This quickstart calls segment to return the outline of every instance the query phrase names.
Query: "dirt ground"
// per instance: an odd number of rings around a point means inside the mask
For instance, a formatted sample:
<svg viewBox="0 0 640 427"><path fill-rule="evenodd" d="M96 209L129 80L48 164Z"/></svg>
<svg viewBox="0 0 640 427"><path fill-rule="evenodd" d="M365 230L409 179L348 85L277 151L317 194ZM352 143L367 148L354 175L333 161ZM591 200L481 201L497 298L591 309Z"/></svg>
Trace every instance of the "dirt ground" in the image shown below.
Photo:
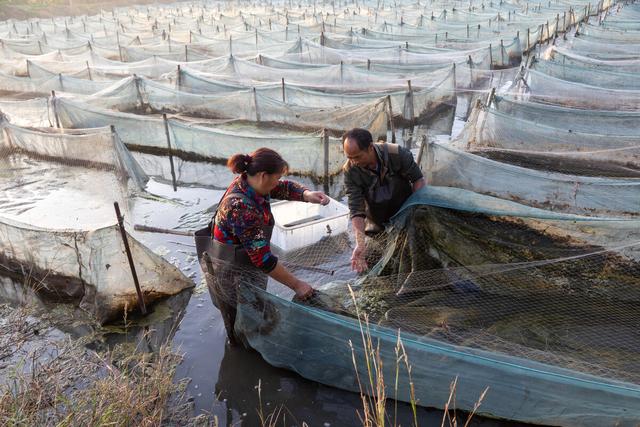
<svg viewBox="0 0 640 427"><path fill-rule="evenodd" d="M66 16L92 14L98 13L102 10L109 11L113 8L138 4L172 3L176 0L65 0L0 0L0 21L10 19L15 19L22 20L30 18L48 18L56 16Z"/></svg>

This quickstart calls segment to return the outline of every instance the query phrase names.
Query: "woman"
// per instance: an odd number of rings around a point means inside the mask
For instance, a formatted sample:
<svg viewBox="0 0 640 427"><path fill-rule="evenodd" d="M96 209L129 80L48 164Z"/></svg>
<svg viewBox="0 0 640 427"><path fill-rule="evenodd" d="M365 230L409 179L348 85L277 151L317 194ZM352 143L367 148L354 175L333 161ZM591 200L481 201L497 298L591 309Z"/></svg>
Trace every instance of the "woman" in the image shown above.
<svg viewBox="0 0 640 427"><path fill-rule="evenodd" d="M270 199L301 201L326 205L330 200L324 193L309 190L297 183L280 179L288 170L288 164L276 151L266 148L261 148L249 155L237 154L228 160L227 165L232 172L240 175L234 179L222 198L213 219L211 228L206 229L206 241L208 248L202 247L202 230L196 233L196 240L199 256L206 252L201 263L214 304L220 309L230 341L235 343L234 328L239 285L249 283L265 289L269 276L295 291L297 298L305 299L312 295L313 289L309 284L297 278L282 265L270 250L270 240L274 224L274 220L270 207Z"/></svg>

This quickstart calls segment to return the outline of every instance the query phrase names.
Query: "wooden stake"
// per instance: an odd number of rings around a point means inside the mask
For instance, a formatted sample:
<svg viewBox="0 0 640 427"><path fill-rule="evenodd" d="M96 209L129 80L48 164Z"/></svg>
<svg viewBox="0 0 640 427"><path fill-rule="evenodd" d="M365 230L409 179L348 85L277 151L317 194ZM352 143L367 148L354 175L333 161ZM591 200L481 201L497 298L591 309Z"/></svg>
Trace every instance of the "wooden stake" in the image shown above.
<svg viewBox="0 0 640 427"><path fill-rule="evenodd" d="M136 290L139 308L143 315L147 315L147 310L142 293L139 282L127 236L124 226L123 217L120 210L118 202L114 202L114 206L117 218L118 224L121 234L127 256L128 261Z"/></svg>
<svg viewBox="0 0 640 427"><path fill-rule="evenodd" d="M52 101L51 99L56 126L57 128L61 128L60 122L57 110L56 103L56 95L54 90L52 90L51 93Z"/></svg>
<svg viewBox="0 0 640 427"><path fill-rule="evenodd" d="M325 193L328 193L329 177L329 135L326 129L322 129L323 151L324 160L323 162L324 170L324 187Z"/></svg>
<svg viewBox="0 0 640 427"><path fill-rule="evenodd" d="M285 82L284 78L281 79L281 83L282 101L284 103L286 103L285 88Z"/></svg>
<svg viewBox="0 0 640 427"><path fill-rule="evenodd" d="M391 130L392 138L392 143L396 143L395 128L394 130L393 113L391 99L390 95L387 95L387 99L389 112L389 121Z"/></svg>
<svg viewBox="0 0 640 427"><path fill-rule="evenodd" d="M168 154L170 163L170 167L174 192L177 191L177 187L176 180L174 164L172 152L171 140L167 115L163 113L163 116L162 114L164 125L166 138L168 150Z"/></svg>

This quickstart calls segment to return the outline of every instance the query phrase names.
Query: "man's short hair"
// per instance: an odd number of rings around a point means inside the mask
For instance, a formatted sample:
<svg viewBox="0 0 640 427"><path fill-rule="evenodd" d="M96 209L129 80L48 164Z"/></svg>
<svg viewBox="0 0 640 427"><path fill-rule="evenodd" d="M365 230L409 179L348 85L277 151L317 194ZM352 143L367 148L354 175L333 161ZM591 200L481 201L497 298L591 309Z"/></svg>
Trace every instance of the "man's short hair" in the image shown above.
<svg viewBox="0 0 640 427"><path fill-rule="evenodd" d="M368 130L360 128L354 128L346 132L345 132L342 138L343 143L348 139L355 140L358 146L361 150L365 150L369 148L373 141L372 134Z"/></svg>

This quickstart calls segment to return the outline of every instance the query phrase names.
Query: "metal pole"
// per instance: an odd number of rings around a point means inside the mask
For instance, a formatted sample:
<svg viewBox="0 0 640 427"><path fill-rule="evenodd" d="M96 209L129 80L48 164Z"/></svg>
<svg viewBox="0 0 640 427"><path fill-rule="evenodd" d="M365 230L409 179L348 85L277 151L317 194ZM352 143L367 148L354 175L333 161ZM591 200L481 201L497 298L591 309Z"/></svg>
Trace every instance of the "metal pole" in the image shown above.
<svg viewBox="0 0 640 427"><path fill-rule="evenodd" d="M172 152L171 142L169 128L168 120L166 114L162 114L164 125L166 138L167 142L169 159L170 163L170 167L174 192L177 191L177 187L176 180L174 164Z"/></svg>
<svg viewBox="0 0 640 427"><path fill-rule="evenodd" d="M127 235L124 227L123 218L121 214L118 202L114 202L114 206L117 218L118 224L121 234L128 260L137 294L138 305L143 315L147 315L147 311L142 292L140 286L131 251L128 241Z"/></svg>

